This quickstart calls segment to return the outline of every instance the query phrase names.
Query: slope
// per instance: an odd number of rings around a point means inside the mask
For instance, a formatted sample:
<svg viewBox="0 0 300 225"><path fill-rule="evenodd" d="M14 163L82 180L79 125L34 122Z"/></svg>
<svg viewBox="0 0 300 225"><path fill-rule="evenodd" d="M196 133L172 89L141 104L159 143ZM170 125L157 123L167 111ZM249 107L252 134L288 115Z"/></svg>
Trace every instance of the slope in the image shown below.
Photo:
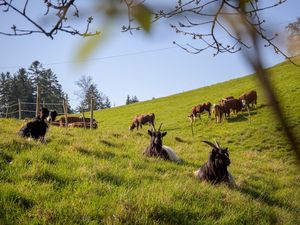
<svg viewBox="0 0 300 225"><path fill-rule="evenodd" d="M65 129L52 126L47 137L48 146L18 138L14 135L22 124L20 120L0 119L0 224L28 224L32 223L59 224L299 224L300 206L299 167L291 150L264 97L262 88L257 84L253 75L183 93L140 103L94 112L100 127L96 130ZM192 106L205 101L217 102L220 98L231 95L238 96L247 91L255 88L258 93L258 109L251 112L250 118L244 113L220 124L208 119L206 115L202 115L202 120L195 123L193 137L187 116ZM287 63L282 63L270 69L272 82L278 92L279 98L284 107L285 115L299 140L300 132L300 119L299 115L300 105L300 69ZM201 183L194 179L192 172L200 167L207 159L210 148L199 141L218 139L222 145L229 148L231 162L230 169L239 188L231 189L222 185L213 186L206 183ZM140 132L129 132L128 127L134 115L153 111L156 115L156 124L163 122L162 129L168 132L163 143L172 147L184 162L177 164L153 158L146 158L141 154L149 142L146 125Z"/></svg>

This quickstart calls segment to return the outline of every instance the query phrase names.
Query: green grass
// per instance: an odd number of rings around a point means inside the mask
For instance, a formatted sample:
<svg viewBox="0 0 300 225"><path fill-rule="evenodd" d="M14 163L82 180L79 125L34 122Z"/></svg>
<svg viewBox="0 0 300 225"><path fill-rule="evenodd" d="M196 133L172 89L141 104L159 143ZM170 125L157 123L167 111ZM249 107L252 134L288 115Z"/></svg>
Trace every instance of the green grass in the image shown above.
<svg viewBox="0 0 300 225"><path fill-rule="evenodd" d="M52 127L47 135L48 146L16 137L16 131L21 127L23 122L12 119L0 119L0 224L300 224L300 181L299 166L294 154L287 142L267 103L262 90L252 75L242 78L167 97L116 108L96 112L95 116L99 124L98 130L68 129ZM256 89L258 93L258 109L252 112L251 119L244 113L221 124L217 124L203 115L201 121L197 120L194 129L195 134L192 138L190 125L187 116L193 105L207 101L216 102L221 98L231 95L238 96L251 89ZM270 69L272 83L276 88L286 116L299 141L300 133L300 69L286 62ZM231 189L223 185L214 186L207 183L201 183L193 177L193 172L207 161L210 148L199 140L219 140L221 145L229 148L231 163L229 168L239 188ZM146 126L139 132L129 132L128 127L134 115L153 111L156 115L156 125L163 121L163 130L169 132L164 139L164 144L172 147L183 161L179 164L168 162L160 159L143 157L142 152L149 143Z"/></svg>

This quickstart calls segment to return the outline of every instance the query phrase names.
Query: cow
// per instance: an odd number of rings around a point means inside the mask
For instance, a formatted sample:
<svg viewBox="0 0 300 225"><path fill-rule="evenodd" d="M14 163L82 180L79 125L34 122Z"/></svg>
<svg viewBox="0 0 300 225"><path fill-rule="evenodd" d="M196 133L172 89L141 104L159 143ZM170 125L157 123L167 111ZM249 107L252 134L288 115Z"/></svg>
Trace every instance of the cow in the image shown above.
<svg viewBox="0 0 300 225"><path fill-rule="evenodd" d="M136 115L133 120L132 124L130 125L129 130L133 130L135 127L138 131L139 127L141 129L143 125L147 123L153 126L154 126L155 114L153 113L149 113L151 114L144 114Z"/></svg>
<svg viewBox="0 0 300 225"><path fill-rule="evenodd" d="M256 108L257 102L257 92L254 90L252 90L248 92L243 94L243 95L239 97L239 100L244 102L244 104L246 104L249 108L250 104Z"/></svg>
<svg viewBox="0 0 300 225"><path fill-rule="evenodd" d="M230 117L230 110L232 110L233 114L237 115L237 113L241 111L243 107L244 106L242 101L238 99L230 99L226 101L225 100L223 107L224 105L224 110L228 117Z"/></svg>
<svg viewBox="0 0 300 225"><path fill-rule="evenodd" d="M201 121L201 116L200 114L205 111L208 112L208 118L212 117L211 116L211 108L212 104L209 102L205 102L207 103L200 104L193 107L192 106L192 111L190 115L188 116L191 122L193 123L196 119L196 118L198 114Z"/></svg>
<svg viewBox="0 0 300 225"><path fill-rule="evenodd" d="M90 122L75 122L71 123L68 123L68 127L83 128L90 128ZM95 119L93 119L92 129L93 127L93 129L97 129L98 126L97 123Z"/></svg>
<svg viewBox="0 0 300 225"><path fill-rule="evenodd" d="M67 117L68 127L70 123L71 124L76 123L78 124L73 126L76 127L81 127L79 124L81 123L83 128L84 127L86 127L90 125L90 118L76 117ZM54 122L55 123L59 122L59 123L61 127L66 126L66 119L65 117L61 117L59 120ZM94 118L93 121L93 128L97 128L97 122Z"/></svg>
<svg viewBox="0 0 300 225"><path fill-rule="evenodd" d="M229 97L222 98L219 102L220 105L223 105L227 100L234 99L234 97L232 96L227 96Z"/></svg>
<svg viewBox="0 0 300 225"><path fill-rule="evenodd" d="M220 105L216 104L218 105L213 105L213 111L215 119L216 122L219 123L217 122L221 123L224 112L224 106Z"/></svg>

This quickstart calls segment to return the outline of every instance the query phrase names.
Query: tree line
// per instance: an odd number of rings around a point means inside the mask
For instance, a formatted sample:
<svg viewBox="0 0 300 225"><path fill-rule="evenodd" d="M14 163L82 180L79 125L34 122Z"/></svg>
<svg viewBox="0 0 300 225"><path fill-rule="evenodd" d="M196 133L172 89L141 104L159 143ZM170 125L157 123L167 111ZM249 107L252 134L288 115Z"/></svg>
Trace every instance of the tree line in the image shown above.
<svg viewBox="0 0 300 225"><path fill-rule="evenodd" d="M2 116L6 114L7 107L9 107L9 112L16 112L9 117L18 117L18 101L22 101L22 117L34 117L36 107L35 103L37 98L37 86L39 88L41 104L43 107L43 102L46 103L45 106L52 110L62 112L62 104L63 99L69 103L68 95L62 90L62 86L59 82L56 74L49 68L44 68L42 64L38 61L34 61L28 68L20 68L16 73L4 72L0 72L0 113ZM91 109L91 102L94 110L97 110L112 107L109 98L97 89L97 85L93 82L91 77L87 77L83 76L76 84L80 89L78 93L79 101L79 106L77 106L76 110L81 112L82 110L86 111ZM74 111L68 103L68 113L73 113ZM47 103L52 103L51 105L47 106ZM53 105L53 103L58 103L57 105ZM92 97L94 101L90 101Z"/></svg>

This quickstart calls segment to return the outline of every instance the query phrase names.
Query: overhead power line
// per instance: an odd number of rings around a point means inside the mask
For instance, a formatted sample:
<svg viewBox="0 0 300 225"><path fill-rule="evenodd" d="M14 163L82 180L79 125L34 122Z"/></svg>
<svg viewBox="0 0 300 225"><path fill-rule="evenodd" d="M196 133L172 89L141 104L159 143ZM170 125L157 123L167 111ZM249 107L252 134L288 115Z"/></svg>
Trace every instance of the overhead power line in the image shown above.
<svg viewBox="0 0 300 225"><path fill-rule="evenodd" d="M43 65L47 66L64 64L81 63L83 62L96 61L108 59L123 57L130 56L145 54L147 54L155 52L163 51L171 49L178 48L177 46L171 46L167 47L155 49L142 51L140 51L127 53L115 55L101 57L95 58L91 58L84 60L77 60L65 61L49 63L43 63ZM26 66L2 66L4 67L0 67L0 69L8 69L15 68L28 67Z"/></svg>

